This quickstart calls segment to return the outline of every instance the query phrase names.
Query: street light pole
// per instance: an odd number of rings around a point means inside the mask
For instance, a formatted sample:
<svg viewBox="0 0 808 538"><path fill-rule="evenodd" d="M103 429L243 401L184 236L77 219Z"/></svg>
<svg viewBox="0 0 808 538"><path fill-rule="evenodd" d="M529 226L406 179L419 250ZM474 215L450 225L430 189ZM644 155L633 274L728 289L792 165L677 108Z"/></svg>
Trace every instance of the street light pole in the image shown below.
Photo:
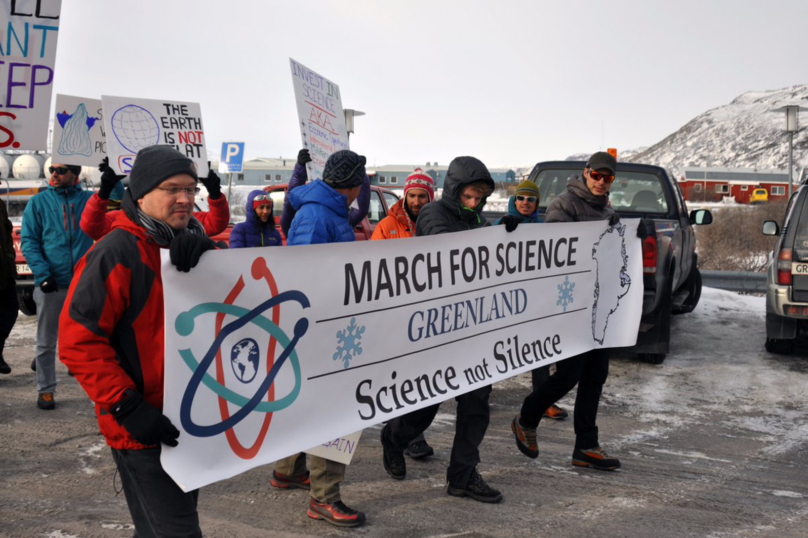
<svg viewBox="0 0 808 538"><path fill-rule="evenodd" d="M792 199L791 198L793 187L793 141L794 133L798 131L798 110L808 110L808 108L802 107L798 105L787 105L773 110L774 111L784 111L786 115L786 124L785 129L788 135L789 139L788 166L788 200Z"/></svg>
<svg viewBox="0 0 808 538"><path fill-rule="evenodd" d="M347 134L349 139L351 134L354 133L354 118L360 116L365 115L364 112L352 109L344 109L344 115Z"/></svg>

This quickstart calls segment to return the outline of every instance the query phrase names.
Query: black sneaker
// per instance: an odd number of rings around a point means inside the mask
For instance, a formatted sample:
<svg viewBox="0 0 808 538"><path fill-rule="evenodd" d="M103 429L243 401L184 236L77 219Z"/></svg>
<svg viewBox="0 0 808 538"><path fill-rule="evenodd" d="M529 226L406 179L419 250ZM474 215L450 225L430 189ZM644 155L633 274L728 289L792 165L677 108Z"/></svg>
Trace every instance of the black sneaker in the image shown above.
<svg viewBox="0 0 808 538"><path fill-rule="evenodd" d="M501 492L490 487L483 479L475 468L473 470L468 482L465 487L454 486L450 482L446 491L450 496L462 497L467 496L475 500L486 503L500 503L503 499Z"/></svg>
<svg viewBox="0 0 808 538"><path fill-rule="evenodd" d="M36 372L36 358L34 358L31 363L30 367L32 371Z"/></svg>
<svg viewBox="0 0 808 538"><path fill-rule="evenodd" d="M39 409L46 410L53 410L55 407L54 393L50 392L39 393L37 400L37 405Z"/></svg>
<svg viewBox="0 0 808 538"><path fill-rule="evenodd" d="M333 503L320 503L311 498L309 508L307 514L310 518L323 520L336 526L345 527L354 527L362 525L366 520L364 513L347 507L342 501L337 501Z"/></svg>
<svg viewBox="0 0 808 538"><path fill-rule="evenodd" d="M434 455L434 449L427 443L425 439L418 439L418 440L411 442L404 451L404 455L408 456L414 459L422 459Z"/></svg>
<svg viewBox="0 0 808 538"><path fill-rule="evenodd" d="M386 431L389 426L386 425L381 431L381 442L383 449L383 465L389 476L397 480L403 480L406 475L406 464L403 453L395 447L390 444L386 439Z"/></svg>
<svg viewBox="0 0 808 538"><path fill-rule="evenodd" d="M2 356L0 356L0 374L10 374L11 372L11 368L6 362Z"/></svg>
<svg viewBox="0 0 808 538"><path fill-rule="evenodd" d="M621 468L621 464L618 459L610 456L600 447L596 447L591 449L575 449L572 456L572 465L584 467L590 467L601 470L609 471L613 471Z"/></svg>

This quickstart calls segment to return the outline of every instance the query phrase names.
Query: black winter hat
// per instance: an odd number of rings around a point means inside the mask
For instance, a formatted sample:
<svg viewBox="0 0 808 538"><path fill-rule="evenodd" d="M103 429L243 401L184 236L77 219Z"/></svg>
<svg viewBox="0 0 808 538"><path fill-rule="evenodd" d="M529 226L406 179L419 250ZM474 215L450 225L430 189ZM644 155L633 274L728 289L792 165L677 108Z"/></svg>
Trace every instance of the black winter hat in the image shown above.
<svg viewBox="0 0 808 538"><path fill-rule="evenodd" d="M142 149L138 152L133 166L129 176L129 189L133 199L138 200L153 190L166 179L179 174L186 174L198 181L196 164L189 158L172 147L165 145L154 145Z"/></svg>
<svg viewBox="0 0 808 538"><path fill-rule="evenodd" d="M366 158L349 150L341 150L330 155L325 164L323 171L323 181L333 188L354 188L364 183L366 172L365 170Z"/></svg>
<svg viewBox="0 0 808 538"><path fill-rule="evenodd" d="M590 158L587 164L588 167L595 171L603 169L609 169L613 175L616 171L616 158L607 152L595 152Z"/></svg>

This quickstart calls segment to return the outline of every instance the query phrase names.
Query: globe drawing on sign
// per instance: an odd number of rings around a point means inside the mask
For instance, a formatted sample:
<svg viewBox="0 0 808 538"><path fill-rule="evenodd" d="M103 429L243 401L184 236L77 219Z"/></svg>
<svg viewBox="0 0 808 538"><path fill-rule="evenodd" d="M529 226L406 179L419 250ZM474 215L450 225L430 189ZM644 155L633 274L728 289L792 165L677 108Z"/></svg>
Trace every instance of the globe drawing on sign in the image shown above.
<svg viewBox="0 0 808 538"><path fill-rule="evenodd" d="M158 143L160 130L157 121L149 111L137 105L126 105L115 112L111 119L112 130L120 144L128 151L134 154L144 148Z"/></svg>
<svg viewBox="0 0 808 538"><path fill-rule="evenodd" d="M259 361L259 347L256 341L251 338L244 338L232 347L231 352L231 365L234 373L239 381L243 383L249 383L256 377Z"/></svg>

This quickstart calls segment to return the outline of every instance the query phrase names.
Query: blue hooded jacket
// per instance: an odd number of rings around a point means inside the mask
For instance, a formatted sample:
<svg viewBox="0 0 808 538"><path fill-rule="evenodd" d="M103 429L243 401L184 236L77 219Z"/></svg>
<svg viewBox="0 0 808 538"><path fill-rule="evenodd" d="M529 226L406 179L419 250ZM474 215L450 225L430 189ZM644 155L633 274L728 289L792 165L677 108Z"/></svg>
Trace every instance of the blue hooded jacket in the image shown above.
<svg viewBox="0 0 808 538"><path fill-rule="evenodd" d="M232 230L229 244L230 248L243 248L269 246L282 246L282 239L280 234L274 224L274 217L271 216L269 222L265 223L261 222L254 210L253 203L256 196L269 194L261 190L253 190L248 195L246 205L246 221L235 225Z"/></svg>
<svg viewBox="0 0 808 538"><path fill-rule="evenodd" d="M94 242L81 230L79 225L84 208L93 193L74 186L67 188L49 188L30 199L24 211L21 233L21 249L27 263L34 274L36 287L51 276L60 288L68 288L72 279L74 267L92 246Z"/></svg>
<svg viewBox="0 0 808 538"><path fill-rule="evenodd" d="M542 223L544 222L538 214L538 203L536 209L533 214L527 217L518 212L515 206L515 196L510 196L508 204L508 215L515 216L521 218L520 224L523 223ZM498 225L502 224L501 218L495 221L492 225Z"/></svg>
<svg viewBox="0 0 808 538"><path fill-rule="evenodd" d="M293 208L296 212L287 237L287 245L301 245L355 241L355 235L353 229L349 223L349 215L346 196L341 194L321 180L317 180L297 188L287 195Z"/></svg>

